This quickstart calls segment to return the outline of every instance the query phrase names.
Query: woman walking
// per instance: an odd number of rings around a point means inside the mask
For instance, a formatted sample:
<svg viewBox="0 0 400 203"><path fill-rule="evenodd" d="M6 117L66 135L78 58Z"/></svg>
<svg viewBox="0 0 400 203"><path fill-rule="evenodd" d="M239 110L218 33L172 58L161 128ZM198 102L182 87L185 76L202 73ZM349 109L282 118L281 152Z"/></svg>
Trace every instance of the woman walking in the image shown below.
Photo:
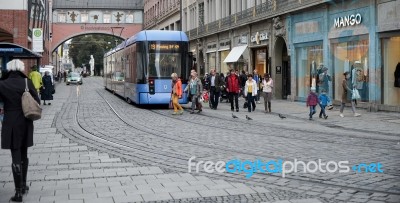
<svg viewBox="0 0 400 203"><path fill-rule="evenodd" d="M53 87L54 88L52 83L51 76L50 76L48 71L46 71L45 74L42 79L43 85L41 93L41 100L43 100L43 105L47 105L46 102L46 100L53 100L53 94L52 96L53 91ZM49 105L51 105L50 101L48 104Z"/></svg>
<svg viewBox="0 0 400 203"><path fill-rule="evenodd" d="M256 107L255 101L257 94L257 82L252 78L252 74L248 74L248 79L245 84L245 96L247 97L248 107L248 112L254 111Z"/></svg>
<svg viewBox="0 0 400 203"><path fill-rule="evenodd" d="M177 74L176 73L172 73L171 75L172 81L172 88L171 99L173 104L174 110L173 115L183 114L183 109L178 100L182 97L182 83Z"/></svg>
<svg viewBox="0 0 400 203"><path fill-rule="evenodd" d="M342 82L342 88L343 88L341 101L340 116L340 117L344 118L343 111L346 103L351 102L352 111L354 116L357 117L361 115L361 114L356 113L355 105L355 101L351 99L352 90L351 90L349 86L350 80L350 74L347 70L344 74L344 78L345 77Z"/></svg>
<svg viewBox="0 0 400 203"><path fill-rule="evenodd" d="M196 71L191 73L191 78L189 82L189 83L185 89L185 92L189 92L187 93L190 94L192 104L191 106L191 110L192 108L191 114L193 114L196 107L197 105L198 112L196 113L200 113L202 111L202 107L200 101L199 103L199 99L202 93L202 84L200 79L198 79Z"/></svg>
<svg viewBox="0 0 400 203"><path fill-rule="evenodd" d="M265 113L271 112L271 103L272 95L273 85L273 81L269 74L267 73L264 74L264 79L262 80L263 94L264 99Z"/></svg>
<svg viewBox="0 0 400 203"><path fill-rule="evenodd" d="M27 155L28 147L33 146L33 132L34 130L33 121L25 117L22 108L21 98L26 86L25 81L27 81L29 91L33 98L40 104L37 92L31 80L26 80L27 76L23 73L24 69L24 63L18 60L13 60L10 65L7 65L7 70L9 71L6 79L0 81L0 101L4 102L4 109L0 109L0 113L5 115L2 123L1 138L1 149L10 149L12 158L12 170L15 187L15 194L11 199L11 201L22 202L22 196L29 188L26 184L26 180L29 161Z"/></svg>

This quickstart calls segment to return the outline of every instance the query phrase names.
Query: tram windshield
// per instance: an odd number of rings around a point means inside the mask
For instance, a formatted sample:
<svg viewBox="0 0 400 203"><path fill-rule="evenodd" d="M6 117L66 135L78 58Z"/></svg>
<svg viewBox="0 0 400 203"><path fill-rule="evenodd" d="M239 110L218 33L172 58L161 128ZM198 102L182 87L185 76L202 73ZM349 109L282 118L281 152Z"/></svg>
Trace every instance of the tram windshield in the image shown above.
<svg viewBox="0 0 400 203"><path fill-rule="evenodd" d="M171 74L175 72L179 75L181 75L182 58L181 47L180 43L168 42L150 42L149 45L148 65L149 63L148 77L155 78L170 78Z"/></svg>

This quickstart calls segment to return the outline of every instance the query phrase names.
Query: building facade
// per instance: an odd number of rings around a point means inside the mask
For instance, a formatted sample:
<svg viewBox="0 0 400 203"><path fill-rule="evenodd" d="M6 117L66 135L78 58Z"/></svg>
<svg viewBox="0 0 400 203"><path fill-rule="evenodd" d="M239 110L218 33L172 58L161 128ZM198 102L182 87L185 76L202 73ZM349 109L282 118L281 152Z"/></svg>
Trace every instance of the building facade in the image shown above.
<svg viewBox="0 0 400 203"><path fill-rule="evenodd" d="M0 42L15 44L33 52L33 30L37 28L41 29L43 48L44 49L37 53L43 56L38 60L34 59L24 60L26 68L36 64L39 65L45 65L49 64L49 37L48 33L49 27L49 0L14 0L12 1L2 1L0 4ZM4 66L3 61L2 61L0 66ZM2 56L0 60L4 60Z"/></svg>
<svg viewBox="0 0 400 203"><path fill-rule="evenodd" d="M274 95L276 99L304 100L312 87L318 88L317 79L323 67L327 67L332 80L329 84L329 94L336 103L341 101L343 73L348 70L351 74L352 85L360 92L361 99L358 105L373 110L389 110L400 111L400 88L396 86L400 72L399 34L400 30L400 0L392 0L388 1L376 0L363 1L359 0L332 1L310 0L286 0L282 1L268 0L239 1L233 0L216 1L212 0L191 0L183 4L182 15L183 28L187 33L191 41L190 49L196 57L197 69L202 75L212 68L225 74L230 68L252 72L255 68L259 74L270 73L275 82Z"/></svg>
<svg viewBox="0 0 400 203"><path fill-rule="evenodd" d="M180 17L181 3L180 5L181 0L144 0L144 30L181 30L181 15Z"/></svg>

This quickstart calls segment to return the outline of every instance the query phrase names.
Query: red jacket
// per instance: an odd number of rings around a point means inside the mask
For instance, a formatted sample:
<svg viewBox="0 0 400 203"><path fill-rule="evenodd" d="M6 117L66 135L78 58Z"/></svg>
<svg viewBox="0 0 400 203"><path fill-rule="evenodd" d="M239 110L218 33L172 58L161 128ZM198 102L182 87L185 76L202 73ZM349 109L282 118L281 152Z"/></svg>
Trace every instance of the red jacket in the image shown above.
<svg viewBox="0 0 400 203"><path fill-rule="evenodd" d="M227 83L226 85L228 92L239 93L240 91L240 86L239 77L236 75L229 75L227 79Z"/></svg>
<svg viewBox="0 0 400 203"><path fill-rule="evenodd" d="M317 105L319 101L318 102L318 98L316 94L317 93L311 92L308 96L307 100L307 104L305 105L310 106L315 106Z"/></svg>

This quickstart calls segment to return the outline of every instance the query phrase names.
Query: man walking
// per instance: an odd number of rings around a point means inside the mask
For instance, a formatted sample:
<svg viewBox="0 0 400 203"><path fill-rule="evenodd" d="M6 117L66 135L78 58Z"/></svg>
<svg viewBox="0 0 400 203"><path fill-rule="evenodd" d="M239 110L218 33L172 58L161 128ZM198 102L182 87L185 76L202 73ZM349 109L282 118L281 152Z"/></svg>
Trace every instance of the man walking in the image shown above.
<svg viewBox="0 0 400 203"><path fill-rule="evenodd" d="M208 78L209 89L210 93L210 108L216 110L218 106L219 99L220 93L220 89L223 84L223 82L219 76L216 72L215 69L211 69L210 74L211 74Z"/></svg>
<svg viewBox="0 0 400 203"><path fill-rule="evenodd" d="M229 96L229 100L231 104L231 111L234 111L234 103L233 99L235 99L235 103L236 111L237 113L239 110L238 98L238 94L240 91L240 81L238 76L236 75L234 70L232 68L230 71L230 74L227 78L226 90L227 90Z"/></svg>

